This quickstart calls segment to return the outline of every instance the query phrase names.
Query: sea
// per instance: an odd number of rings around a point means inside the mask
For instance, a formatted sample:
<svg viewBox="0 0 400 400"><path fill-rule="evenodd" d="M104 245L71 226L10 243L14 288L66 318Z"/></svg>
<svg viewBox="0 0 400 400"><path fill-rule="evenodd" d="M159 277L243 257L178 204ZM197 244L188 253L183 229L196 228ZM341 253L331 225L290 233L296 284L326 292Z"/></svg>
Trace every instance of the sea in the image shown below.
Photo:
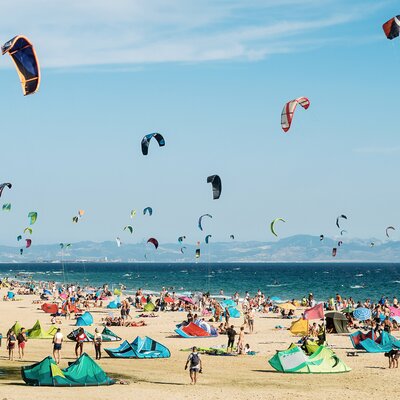
<svg viewBox="0 0 400 400"><path fill-rule="evenodd" d="M283 300L303 297L312 292L317 300L322 301L338 293L343 297L352 297L357 300L371 299L376 302L381 296L400 297L400 264L392 263L222 263L194 263L190 264L176 263L98 263L81 262L77 263L52 263L0 264L0 277L8 277L20 280L53 281L60 283L74 283L83 287L95 288L107 283L111 289L124 285L127 293L132 293L139 288L149 292L157 293L164 287L179 294L188 294L201 291L228 298L237 291L242 298L247 290L251 295L260 290L267 296L278 297Z"/></svg>

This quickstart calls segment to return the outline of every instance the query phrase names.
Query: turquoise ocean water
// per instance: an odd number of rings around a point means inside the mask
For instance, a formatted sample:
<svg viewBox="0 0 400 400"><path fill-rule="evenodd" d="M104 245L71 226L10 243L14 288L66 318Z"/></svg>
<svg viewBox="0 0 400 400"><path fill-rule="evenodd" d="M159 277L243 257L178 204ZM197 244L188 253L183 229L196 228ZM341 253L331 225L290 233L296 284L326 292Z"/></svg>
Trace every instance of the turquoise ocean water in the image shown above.
<svg viewBox="0 0 400 400"><path fill-rule="evenodd" d="M61 282L72 282L82 285L98 286L108 283L112 288L124 283L128 291L135 290L140 287L150 291L159 291L163 286L180 293L196 291L203 291L218 295L222 289L228 297L237 290L242 297L247 289L252 295L259 289L268 296L277 296L283 299L299 298L311 292L321 301L338 293L345 297L351 296L356 299L370 298L376 300L382 296L400 296L400 264L328 263L224 263L211 264L205 263L192 264L174 263L170 264L162 263L66 263L40 263L38 264L0 264L0 278L5 276L22 278L30 275L36 281L43 280Z"/></svg>

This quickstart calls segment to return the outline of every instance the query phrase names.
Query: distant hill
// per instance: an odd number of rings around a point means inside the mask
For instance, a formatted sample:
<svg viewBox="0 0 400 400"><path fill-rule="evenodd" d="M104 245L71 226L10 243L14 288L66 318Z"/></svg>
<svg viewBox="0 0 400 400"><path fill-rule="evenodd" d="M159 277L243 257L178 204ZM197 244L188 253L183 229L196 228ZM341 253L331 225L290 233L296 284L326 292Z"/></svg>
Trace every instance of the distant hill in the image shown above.
<svg viewBox="0 0 400 400"><path fill-rule="evenodd" d="M329 261L400 262L400 241L387 241L383 242L375 239L364 240L354 239L342 239L344 244L338 248L337 241L327 237L321 242L319 237L307 235L296 235L271 242L258 242L254 241L244 242L235 241L210 243L209 245L201 244L201 262L306 262ZM62 252L58 244L50 245L34 245L28 249L24 249L24 255L19 255L19 247L0 246L0 262L40 262L81 261L142 262L146 260L154 262L171 262L180 261L189 262L194 261L196 245L184 244L183 255L179 244L161 243L156 251L153 246L144 243L134 244L123 244L118 248L116 242L107 241L100 243L86 241L75 243L69 248ZM332 247L337 247L337 257L332 257ZM370 247L372 241L375 245Z"/></svg>

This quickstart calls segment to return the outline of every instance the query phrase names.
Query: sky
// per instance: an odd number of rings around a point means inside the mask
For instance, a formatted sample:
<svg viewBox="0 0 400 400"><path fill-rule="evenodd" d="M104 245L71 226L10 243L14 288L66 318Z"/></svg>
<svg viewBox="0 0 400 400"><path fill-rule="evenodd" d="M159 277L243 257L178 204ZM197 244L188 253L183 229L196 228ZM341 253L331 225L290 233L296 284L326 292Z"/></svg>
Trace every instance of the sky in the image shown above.
<svg viewBox="0 0 400 400"><path fill-rule="evenodd" d="M0 181L13 183L12 190L4 189L0 203L12 202L12 212L0 212L0 244L17 245L16 238L28 224L28 211L39 212L32 236L33 243L48 243L113 240L118 236L125 242L137 243L154 236L161 242L173 243L183 234L191 244L212 233L214 241L228 241L231 233L239 240L276 241L268 226L277 216L287 220L275 228L281 238L297 234L338 236L335 220L340 213L349 216L342 224L350 237L384 239L387 225L396 227L391 240L400 239L399 184L400 144L398 123L398 74L400 59L400 40L387 41L381 24L400 12L398 2L371 0L255 0L241 1L193 0L113 1L95 0L62 2L16 0L2 6L3 15L13 15L1 21L0 37L3 43L17 34L25 34L34 44L41 66L42 78L39 93L24 97L9 55L0 58L0 106L2 111ZM302 95L311 99L309 110L297 109L290 131L284 134L279 123L283 104ZM140 142L144 134L161 131L167 143L163 148L151 143L148 157L141 154ZM215 173L221 177L223 186L220 200L213 200L211 187L205 180ZM214 219L205 221L203 233L196 227L199 215L210 212ZM78 224L71 223L80 208L86 212ZM142 216L142 209L151 205L154 216ZM133 236L122 230L125 225L134 226ZM130 219L130 210L137 209L137 217Z"/></svg>

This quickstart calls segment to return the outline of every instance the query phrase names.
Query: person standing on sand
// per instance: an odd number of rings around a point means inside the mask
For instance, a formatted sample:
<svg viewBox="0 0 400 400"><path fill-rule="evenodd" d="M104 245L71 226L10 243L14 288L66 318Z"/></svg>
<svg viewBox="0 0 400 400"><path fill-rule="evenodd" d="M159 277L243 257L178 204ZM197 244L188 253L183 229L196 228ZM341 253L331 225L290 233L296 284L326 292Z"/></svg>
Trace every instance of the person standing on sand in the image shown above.
<svg viewBox="0 0 400 400"><path fill-rule="evenodd" d="M16 341L15 333L10 329L7 334L7 348L9 352L9 359L10 361L14 361L14 350L15 346L17 339Z"/></svg>
<svg viewBox="0 0 400 400"><path fill-rule="evenodd" d="M18 348L19 354L19 358L22 360L24 357L24 351L25 345L27 341L27 337L26 335L25 328L21 328L20 332L17 336Z"/></svg>
<svg viewBox="0 0 400 400"><path fill-rule="evenodd" d="M229 352L229 348L231 348L231 353L233 350L234 343L235 341L235 337L237 333L236 332L233 325L231 325L226 331L226 333L228 336L227 352Z"/></svg>
<svg viewBox="0 0 400 400"><path fill-rule="evenodd" d="M247 322L249 330L249 333L253 333L254 327L255 309L251 307L250 308L247 314Z"/></svg>
<svg viewBox="0 0 400 400"><path fill-rule="evenodd" d="M63 335L60 328L58 328L56 333L54 337L53 338L53 356L57 364L59 364L61 359L60 353L62 346L63 339Z"/></svg>
<svg viewBox="0 0 400 400"><path fill-rule="evenodd" d="M202 362L196 347L192 347L192 353L189 355L185 365L185 370L188 368L189 362L190 364L189 372L191 380L191 385L195 385L197 382L197 375L198 373L202 373Z"/></svg>
<svg viewBox="0 0 400 400"><path fill-rule="evenodd" d="M237 348L238 354L243 354L244 346L244 337L245 333L244 331L244 327L243 325L240 329L239 337L237 345Z"/></svg>
<svg viewBox="0 0 400 400"><path fill-rule="evenodd" d="M77 358L78 356L78 349L79 351L79 356L81 356L83 351L83 344L87 337L85 333L83 328L80 328L77 335L76 339L75 354Z"/></svg>
<svg viewBox="0 0 400 400"><path fill-rule="evenodd" d="M97 328L96 327L93 342L94 343L96 358L96 360L100 360L101 358L101 350L102 340L102 336L99 332L99 329Z"/></svg>

